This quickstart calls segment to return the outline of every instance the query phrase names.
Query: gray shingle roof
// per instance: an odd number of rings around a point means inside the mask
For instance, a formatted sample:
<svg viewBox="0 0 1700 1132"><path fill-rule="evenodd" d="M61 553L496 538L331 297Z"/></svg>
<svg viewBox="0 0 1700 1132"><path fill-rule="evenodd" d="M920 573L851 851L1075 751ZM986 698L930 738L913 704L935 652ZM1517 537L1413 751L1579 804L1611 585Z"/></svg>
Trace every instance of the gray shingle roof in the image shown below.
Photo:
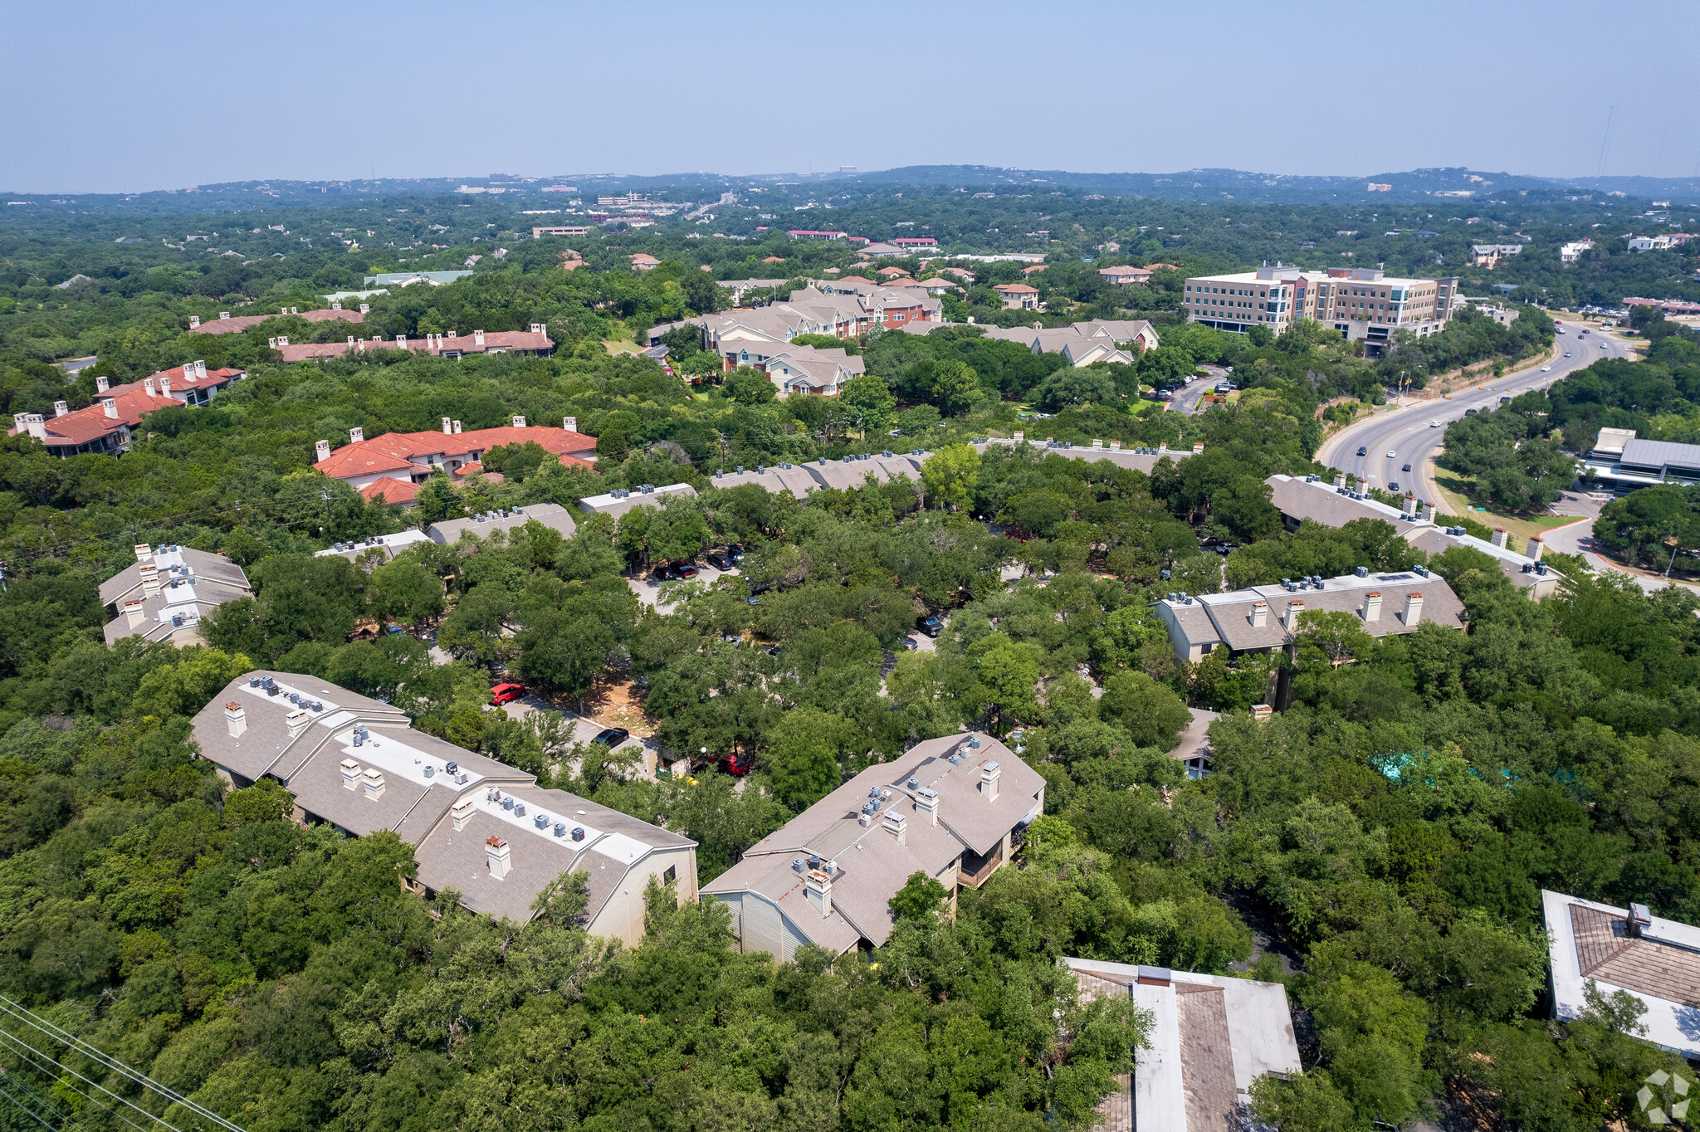
<svg viewBox="0 0 1700 1132"><path fill-rule="evenodd" d="M1700 445L1666 441L1660 441L1636 438L1625 442L1620 463L1641 467L1660 468L1668 466L1694 471L1700 471Z"/></svg>
<svg viewBox="0 0 1700 1132"><path fill-rule="evenodd" d="M528 522L537 522L569 538L576 532L576 524L567 508L557 503L539 503L511 509L501 509L464 518L444 520L426 527L426 534L435 542L449 546L468 535L484 539L497 531L506 532L522 527Z"/></svg>

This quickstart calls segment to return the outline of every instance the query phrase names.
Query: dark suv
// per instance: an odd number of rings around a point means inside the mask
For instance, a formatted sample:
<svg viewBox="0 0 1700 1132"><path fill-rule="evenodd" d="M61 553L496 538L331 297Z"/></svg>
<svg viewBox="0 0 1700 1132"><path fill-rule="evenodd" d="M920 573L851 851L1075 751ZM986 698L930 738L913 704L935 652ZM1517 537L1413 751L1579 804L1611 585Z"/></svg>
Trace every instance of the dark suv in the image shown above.
<svg viewBox="0 0 1700 1132"><path fill-rule="evenodd" d="M944 627L943 619L935 613L919 617L915 623L918 630L930 638L936 638L940 636Z"/></svg>

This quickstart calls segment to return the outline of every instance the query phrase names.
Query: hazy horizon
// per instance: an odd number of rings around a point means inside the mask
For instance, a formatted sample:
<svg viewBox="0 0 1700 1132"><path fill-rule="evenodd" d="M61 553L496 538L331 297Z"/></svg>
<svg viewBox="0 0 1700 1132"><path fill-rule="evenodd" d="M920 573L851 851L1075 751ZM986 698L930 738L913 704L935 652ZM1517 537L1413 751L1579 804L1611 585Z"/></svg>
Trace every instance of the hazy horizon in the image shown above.
<svg viewBox="0 0 1700 1132"><path fill-rule="evenodd" d="M563 169L644 177L703 171L732 176L961 164L1098 173L1227 168L1273 174L1347 177L1448 165L1542 177L1700 175L1700 134L1686 113L1700 49L1690 32L1700 21L1682 0L1563 0L1482 11L1462 0L1439 0L1414 21L1398 11L1299 2L1279 9L1232 0L1209 10L1068 0L1038 9L1006 2L914 8L873 0L847 28L818 15L735 0L708 8L660 0L639 9L517 0L474 13L455 5L378 0L356 9L313 0L282 10L189 4L136 8L104 0L77 11L35 7L14 13L0 92L18 108L1 183L15 193L138 192L234 181L465 177L501 170L538 177Z"/></svg>

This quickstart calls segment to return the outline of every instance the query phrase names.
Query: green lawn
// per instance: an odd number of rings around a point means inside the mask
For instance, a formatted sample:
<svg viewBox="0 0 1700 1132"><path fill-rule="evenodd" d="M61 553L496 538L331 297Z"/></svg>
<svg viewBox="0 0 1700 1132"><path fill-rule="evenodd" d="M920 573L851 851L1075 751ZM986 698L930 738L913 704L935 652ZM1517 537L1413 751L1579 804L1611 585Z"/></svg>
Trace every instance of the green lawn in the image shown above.
<svg viewBox="0 0 1700 1132"><path fill-rule="evenodd" d="M1435 479L1440 489L1442 510L1449 514L1467 516L1492 528L1503 528L1514 538L1525 540L1549 530L1575 522L1577 517L1545 514L1528 517L1521 517L1501 515L1488 510L1478 510L1467 494L1473 486L1472 477L1437 471Z"/></svg>

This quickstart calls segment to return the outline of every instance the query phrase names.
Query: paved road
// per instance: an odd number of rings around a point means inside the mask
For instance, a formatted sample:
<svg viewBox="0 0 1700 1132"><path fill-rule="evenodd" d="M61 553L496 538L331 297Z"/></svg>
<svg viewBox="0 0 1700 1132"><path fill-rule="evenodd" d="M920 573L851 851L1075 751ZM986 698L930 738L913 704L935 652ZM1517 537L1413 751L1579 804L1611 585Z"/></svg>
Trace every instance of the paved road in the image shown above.
<svg viewBox="0 0 1700 1132"><path fill-rule="evenodd" d="M1186 415L1193 415L1198 411L1204 397L1212 391L1217 383L1228 377L1227 371L1215 366L1200 366L1203 377L1196 377L1187 385L1176 390L1173 399L1167 403L1168 410Z"/></svg>
<svg viewBox="0 0 1700 1132"><path fill-rule="evenodd" d="M1628 357L1628 346L1591 328L1586 336L1578 336L1576 324L1570 323L1556 341L1572 358L1557 357L1543 373L1545 364L1532 366L1444 399L1414 401L1403 407L1383 410L1336 433L1322 444L1317 460L1382 488L1398 482L1402 491L1420 484L1419 495L1430 503L1440 502L1428 463L1441 446L1446 424L1464 416L1467 409L1488 410L1497 406L1500 396L1513 396L1544 387L1605 357ZM1365 456L1356 455L1359 446L1366 450ZM1403 465L1411 464L1412 472L1404 472ZM1430 427L1430 421L1440 421L1440 427Z"/></svg>
<svg viewBox="0 0 1700 1132"><path fill-rule="evenodd" d="M1576 523L1546 531L1541 538L1549 550L1579 556L1597 571L1615 572L1630 578L1644 591L1653 592L1673 584L1700 591L1700 583L1667 580L1653 573L1631 570L1597 552L1593 537L1594 524L1605 502L1590 495L1566 491L1552 509L1555 513L1578 516Z"/></svg>

